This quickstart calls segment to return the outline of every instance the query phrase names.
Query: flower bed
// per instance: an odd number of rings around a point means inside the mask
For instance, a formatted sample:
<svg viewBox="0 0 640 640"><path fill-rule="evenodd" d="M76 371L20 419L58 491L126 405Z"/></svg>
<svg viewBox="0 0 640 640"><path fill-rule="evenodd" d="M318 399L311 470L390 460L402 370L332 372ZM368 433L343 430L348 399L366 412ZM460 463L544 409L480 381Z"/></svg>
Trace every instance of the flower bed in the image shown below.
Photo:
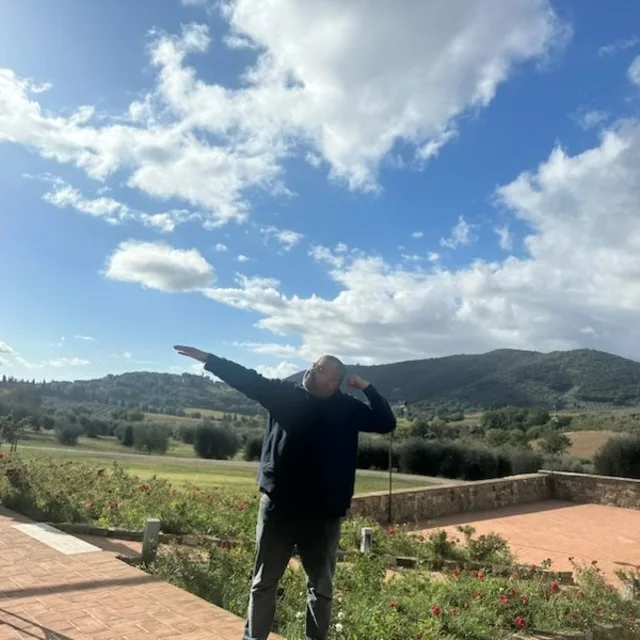
<svg viewBox="0 0 640 640"><path fill-rule="evenodd" d="M580 589L566 589L535 571L525 576L497 577L474 571L449 571L434 576L431 572L398 570L390 577L383 557L360 555L346 563L338 565L335 584L335 604L331 640L360 640L370 638L376 640L452 640L456 638L470 640L510 638L518 631L534 631L577 633L610 624L618 630L612 638L622 638L633 631L640 607L637 602L626 600L604 582L595 567L577 568ZM176 547L164 547L155 563L147 569L162 579L169 581L241 616L245 616L253 557L249 550L242 548L227 550L216 547L195 550ZM305 583L304 572L293 566L288 568L283 580L275 631L286 638L297 638L301 636L304 613Z"/></svg>
<svg viewBox="0 0 640 640"><path fill-rule="evenodd" d="M352 518L344 523L341 547L348 555L338 566L332 640L449 640L458 639L474 640L508 638L518 631L577 632L610 626L616 627L614 638L624 638L633 631L636 617L640 617L640 602L625 598L606 584L595 566L575 568L577 588L567 589L542 568L518 568L507 545L499 536L474 536L473 530L462 527L458 540L440 532L425 538L400 528L383 529L362 518ZM159 477L144 481L125 472L120 466L96 467L77 462L29 461L1 456L0 461L0 498L5 506L39 521L83 523L98 527L125 530L141 530L148 517L160 517L165 534L191 534L191 540L205 547L162 546L156 561L145 569L241 616L245 615L253 560L253 546L258 498L220 489L176 488ZM286 571L276 622L278 633L291 639L300 637L304 606L305 582L303 572L293 566ZM373 553L366 555L358 554L362 526L373 528ZM389 557L416 558L417 569L389 568ZM204 535L215 536L219 544L207 544ZM498 576L495 566L505 569ZM225 544L230 540L238 541L237 545Z"/></svg>
<svg viewBox="0 0 640 640"><path fill-rule="evenodd" d="M126 472L123 467L116 464L99 467L75 461L43 460L25 460L15 456L0 456L0 499L5 506L35 520L56 523L88 523L99 527L126 530L141 530L149 517L160 518L164 533L200 533L241 540L254 540L258 502L257 496L240 494L228 490L192 488L175 488L166 480L158 478L143 480Z"/></svg>

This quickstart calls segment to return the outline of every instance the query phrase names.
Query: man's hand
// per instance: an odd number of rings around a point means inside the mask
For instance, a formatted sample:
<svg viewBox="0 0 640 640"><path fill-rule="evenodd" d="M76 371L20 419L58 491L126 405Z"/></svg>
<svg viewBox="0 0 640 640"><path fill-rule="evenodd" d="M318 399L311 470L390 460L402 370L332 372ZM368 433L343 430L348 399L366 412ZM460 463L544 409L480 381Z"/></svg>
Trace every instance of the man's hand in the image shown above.
<svg viewBox="0 0 640 640"><path fill-rule="evenodd" d="M210 354L195 348L186 346L174 346L174 348L179 354L196 360L203 363L205 362Z"/></svg>
<svg viewBox="0 0 640 640"><path fill-rule="evenodd" d="M347 382L348 387L359 390L364 390L369 386L369 382L365 381L360 377L356 375L352 375L348 377Z"/></svg>

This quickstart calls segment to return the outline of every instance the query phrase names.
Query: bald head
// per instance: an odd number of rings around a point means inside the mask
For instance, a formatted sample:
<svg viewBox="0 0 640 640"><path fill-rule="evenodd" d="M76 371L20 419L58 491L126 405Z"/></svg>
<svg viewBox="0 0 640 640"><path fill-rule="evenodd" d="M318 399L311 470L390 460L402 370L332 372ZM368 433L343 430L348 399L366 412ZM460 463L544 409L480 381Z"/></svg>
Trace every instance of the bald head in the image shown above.
<svg viewBox="0 0 640 640"><path fill-rule="evenodd" d="M329 397L337 391L342 383L346 375L346 367L337 357L330 355L323 355L306 372L303 379L303 385L308 392L319 397Z"/></svg>

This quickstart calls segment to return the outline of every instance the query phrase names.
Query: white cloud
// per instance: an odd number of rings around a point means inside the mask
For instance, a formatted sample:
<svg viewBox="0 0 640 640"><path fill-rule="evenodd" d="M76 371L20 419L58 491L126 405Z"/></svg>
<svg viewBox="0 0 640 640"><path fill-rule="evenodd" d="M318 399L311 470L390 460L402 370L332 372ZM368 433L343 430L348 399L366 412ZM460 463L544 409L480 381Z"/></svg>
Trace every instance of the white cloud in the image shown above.
<svg viewBox="0 0 640 640"><path fill-rule="evenodd" d="M298 348L291 345L287 345L272 343L240 342L233 342L232 346L246 349L259 354L287 358L296 357L298 354Z"/></svg>
<svg viewBox="0 0 640 640"><path fill-rule="evenodd" d="M47 360L36 362L30 360L20 355L15 355L14 360L15 364L19 365L26 369L31 371L36 370L40 370L48 368L55 368L57 369L71 367L82 367L90 364L90 361L83 358L75 357L66 357Z"/></svg>
<svg viewBox="0 0 640 640"><path fill-rule="evenodd" d="M70 367L85 366L91 363L86 359L75 357L72 358L60 358L47 361L38 365L39 369L48 366L57 368Z"/></svg>
<svg viewBox="0 0 640 640"><path fill-rule="evenodd" d="M87 199L82 196L80 191L68 185L57 185L53 190L44 194L43 199L47 202L59 208L72 208L84 213L94 216L104 216L106 219L116 221L124 205L110 198L105 197L101 197L93 199Z"/></svg>
<svg viewBox="0 0 640 640"><path fill-rule="evenodd" d="M271 238L276 240L287 252L291 249L304 238L303 234L290 230L279 229L274 226L265 226L260 229L260 231L267 239Z"/></svg>
<svg viewBox="0 0 640 640"><path fill-rule="evenodd" d="M429 262L433 264L437 263L440 259L440 255L436 252L429 252L427 258Z"/></svg>
<svg viewBox="0 0 640 640"><path fill-rule="evenodd" d="M92 336L80 335L74 335L75 339L87 342L95 342L95 338L91 337Z"/></svg>
<svg viewBox="0 0 640 640"><path fill-rule="evenodd" d="M421 231L416 231L411 234L411 237L415 239L420 239L424 237L424 233Z"/></svg>
<svg viewBox="0 0 640 640"><path fill-rule="evenodd" d="M610 115L608 112L599 110L581 110L574 115L574 119L582 129L588 130L597 126L605 122L609 119Z"/></svg>
<svg viewBox="0 0 640 640"><path fill-rule="evenodd" d="M627 74L630 82L636 86L640 86L640 54L633 61L629 67Z"/></svg>
<svg viewBox="0 0 640 640"><path fill-rule="evenodd" d="M447 238L441 238L440 245L445 248L455 249L461 246L465 246L470 245L473 241L472 232L473 226L468 223L463 216L459 216L458 221L452 230L451 235Z"/></svg>
<svg viewBox="0 0 640 640"><path fill-rule="evenodd" d="M284 361L275 366L258 366L256 369L259 373L268 378L280 379L284 379L300 371L300 367L292 363Z"/></svg>
<svg viewBox="0 0 640 640"><path fill-rule="evenodd" d="M247 256L243 254L239 254L236 258L237 261L242 263L250 261L250 258Z"/></svg>
<svg viewBox="0 0 640 640"><path fill-rule="evenodd" d="M223 243L219 243L215 245L215 251L220 252L226 252L228 251L228 247L224 244Z"/></svg>
<svg viewBox="0 0 640 640"><path fill-rule="evenodd" d="M599 56L611 56L621 51L637 46L640 42L640 38L636 37L625 39L621 39L603 46L599 50Z"/></svg>
<svg viewBox="0 0 640 640"><path fill-rule="evenodd" d="M416 254L401 254L402 259L407 262L413 262L415 263L420 262L424 260L424 257Z"/></svg>
<svg viewBox="0 0 640 640"><path fill-rule="evenodd" d="M316 248L312 254L328 267L328 274L340 291L328 299L315 294L305 298L281 294L279 282L239 277L235 288L211 288L205 293L214 300L262 315L257 326L279 337L300 340L297 357L314 358L319 353L332 352L350 362L373 363L464 352L475 353L497 348L532 348L546 351L587 346L640 359L640 220L636 212L640 196L640 122L629 121L603 134L600 145L573 156L557 147L535 171L526 172L497 190L497 200L530 231L524 239L524 257L507 256L503 261L476 261L461 269L394 267L380 257Z"/></svg>
<svg viewBox="0 0 640 640"><path fill-rule="evenodd" d="M58 342L52 343L49 345L52 347L58 348L62 348L64 346L66 338L63 335L59 340Z"/></svg>
<svg viewBox="0 0 640 640"><path fill-rule="evenodd" d="M9 345L6 342L0 341L0 353L3 354L14 354L15 350Z"/></svg>
<svg viewBox="0 0 640 640"><path fill-rule="evenodd" d="M258 57L254 66L244 71L241 88L230 89L201 80L187 59L206 52L211 41L206 25L186 24L178 37L155 31L148 48L151 64L156 73L156 86L118 116L95 118L92 105L79 106L70 117L45 110L36 98L42 87L6 69L0 70L0 140L22 145L57 163L74 165L102 184L116 175L123 176L127 186L159 200L177 199L196 210L206 228L247 218L250 208L246 193L260 189L277 196L284 193L282 161L296 155L314 164L326 163L332 177L344 181L353 189L376 190L378 167L399 141L412 146L418 159L432 155L455 134L457 120L467 112L487 106L518 64L545 58L567 34L546 0L451 0L444 9L441 3L405 0L401 12L392 2L374 5L353 0L230 0L220 3L231 28L225 42L255 48ZM70 206L110 221L118 218L117 202L109 198L87 198L71 187L53 190L48 198L59 206ZM168 213L138 219L163 230L170 230L172 216Z"/></svg>
<svg viewBox="0 0 640 640"><path fill-rule="evenodd" d="M196 249L185 250L174 248L164 243L141 242L130 240L121 243L108 259L105 274L109 279L140 284L144 287L166 292L185 292L201 289L210 285L215 275L213 268Z"/></svg>
<svg viewBox="0 0 640 640"><path fill-rule="evenodd" d="M138 220L146 226L165 233L172 232L180 224L197 217L197 215L187 210L181 209L173 209L162 213L150 214L138 211L112 198L103 196L95 198L87 198L77 189L69 185L59 178L46 174L37 178L51 184L52 188L43 195L43 200L59 208L65 209L70 208L82 213L97 217L101 217L111 224L118 224L127 220Z"/></svg>
<svg viewBox="0 0 640 640"><path fill-rule="evenodd" d="M510 230L508 226L504 225L494 229L499 239L499 245L502 250L507 251L511 251L513 248L513 238Z"/></svg>

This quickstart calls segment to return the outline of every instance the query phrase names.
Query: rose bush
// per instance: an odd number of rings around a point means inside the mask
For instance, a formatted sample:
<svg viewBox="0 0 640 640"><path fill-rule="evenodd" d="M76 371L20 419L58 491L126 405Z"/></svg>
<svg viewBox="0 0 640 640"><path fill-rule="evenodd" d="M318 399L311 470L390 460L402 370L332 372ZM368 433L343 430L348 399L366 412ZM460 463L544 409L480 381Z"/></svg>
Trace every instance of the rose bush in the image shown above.
<svg viewBox="0 0 640 640"><path fill-rule="evenodd" d="M580 588L566 589L549 580L539 569L507 578L494 577L477 571L456 571L439 574L418 570L400 570L390 573L381 556L358 556L351 561L338 564L335 582L334 614L330 639L335 640L455 640L495 640L512 637L517 631L528 630L566 633L591 629L602 623L631 627L640 613L640 603L624 599L607 585L595 567L576 567ZM247 549L224 550L214 547L197 550L164 546L158 560L147 570L243 617L246 612L253 556ZM278 634L291 639L301 637L305 613L305 578L302 570L293 564L288 569L281 584L283 591L279 600L275 626Z"/></svg>

